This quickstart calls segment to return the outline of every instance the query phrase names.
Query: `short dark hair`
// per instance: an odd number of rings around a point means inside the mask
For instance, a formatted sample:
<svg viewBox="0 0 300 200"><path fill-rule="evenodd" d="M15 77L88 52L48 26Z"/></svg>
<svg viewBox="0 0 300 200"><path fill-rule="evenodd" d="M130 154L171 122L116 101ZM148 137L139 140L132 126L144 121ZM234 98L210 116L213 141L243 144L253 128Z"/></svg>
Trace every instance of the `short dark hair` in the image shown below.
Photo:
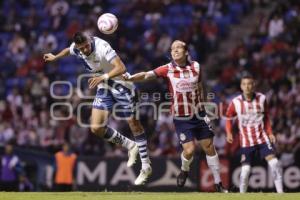
<svg viewBox="0 0 300 200"><path fill-rule="evenodd" d="M81 32L76 32L73 37L73 41L77 44L81 44L87 41L87 36L85 35Z"/></svg>
<svg viewBox="0 0 300 200"><path fill-rule="evenodd" d="M248 71L244 71L243 73L242 71L241 80L244 79L253 79L254 81L254 76L249 72Z"/></svg>

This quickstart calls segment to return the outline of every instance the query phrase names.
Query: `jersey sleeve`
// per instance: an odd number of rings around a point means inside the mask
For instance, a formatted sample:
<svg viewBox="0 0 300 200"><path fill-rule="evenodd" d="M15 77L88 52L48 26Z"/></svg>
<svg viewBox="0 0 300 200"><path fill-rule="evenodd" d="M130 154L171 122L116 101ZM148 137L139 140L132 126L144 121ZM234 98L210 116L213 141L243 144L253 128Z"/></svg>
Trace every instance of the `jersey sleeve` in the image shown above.
<svg viewBox="0 0 300 200"><path fill-rule="evenodd" d="M69 50L70 54L72 55L76 55L74 50L75 48L75 43L74 42L70 45Z"/></svg>
<svg viewBox="0 0 300 200"><path fill-rule="evenodd" d="M269 112L269 109L267 101L265 99L264 106L264 126L268 135L272 135L273 133L271 123Z"/></svg>
<svg viewBox="0 0 300 200"><path fill-rule="evenodd" d="M113 59L114 58L118 55L117 54L113 48L107 43L104 43L103 54L103 55L108 62L111 62Z"/></svg>
<svg viewBox="0 0 300 200"><path fill-rule="evenodd" d="M158 67L152 71L154 72L156 76L165 78L166 76L167 78L168 70L168 66L167 65L163 65L163 66Z"/></svg>
<svg viewBox="0 0 300 200"><path fill-rule="evenodd" d="M236 116L237 114L235 109L234 104L232 101L228 107L226 114L226 134L232 134L233 127L232 123L233 125L233 121L232 118Z"/></svg>

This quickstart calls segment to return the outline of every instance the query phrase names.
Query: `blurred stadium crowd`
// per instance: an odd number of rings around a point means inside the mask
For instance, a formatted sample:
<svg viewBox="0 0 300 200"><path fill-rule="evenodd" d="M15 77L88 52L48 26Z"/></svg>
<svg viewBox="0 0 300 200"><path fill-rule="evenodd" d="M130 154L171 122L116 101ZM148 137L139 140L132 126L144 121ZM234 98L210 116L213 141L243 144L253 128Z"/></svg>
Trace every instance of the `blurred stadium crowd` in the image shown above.
<svg viewBox="0 0 300 200"><path fill-rule="evenodd" d="M89 133L89 129L80 127L76 118L78 105L82 102L75 89L70 99L62 100L53 99L49 92L50 84L57 80L68 80L76 89L77 75L84 72L84 68L73 56L53 63L44 63L42 57L43 53L56 52L70 45L73 34L79 30L84 30L91 35L96 35L109 41L127 66L129 72L133 73L152 69L169 61L168 50L173 39L180 38L189 44L190 53L193 58L203 63L208 55L215 51L220 41L225 40L231 25L239 23L241 18L250 13L258 6L268 6L268 1L232 0L188 0L184 1L156 0L136 0L128 2L124 0L76 0L72 1L58 0L13 0L0 2L0 52L2 56L0 65L0 146L12 141L17 145L22 147L47 151L53 154L65 142L69 142L77 154L92 154L103 156L127 155L120 149L103 142ZM278 3L270 16L261 15L257 16L257 25L249 36L245 36L233 50L224 58L217 59L215 74L209 74L213 79L207 80L208 91L215 94L211 101L225 105L219 109L224 112L226 105L234 95L239 94L239 77L245 69L253 72L258 82L258 91L266 93L269 100L273 129L278 141L277 147L280 157L287 166L295 161L294 157L300 143L300 81L300 3L286 0ZM149 146L152 156L177 156L179 145L172 122L172 117L167 114L160 115L158 120L153 119L153 109L142 107L140 112L142 121L149 139ZM101 35L97 29L96 22L100 12L113 12L118 16L120 23L117 33L109 36ZM238 147L238 138L234 145L228 146L225 139L224 120L217 119L215 129L215 143L220 155L227 156L234 155ZM66 121L56 121L51 119L49 111L52 103L68 101L73 105L73 117ZM143 101L159 102L164 100L153 95L154 92L162 94L166 91L166 82L161 81L138 85L140 91L150 93ZM132 136L126 123L111 118L110 125L126 135ZM54 91L60 95L68 94L68 87L58 87ZM87 122L90 113L87 106L81 111L82 118ZM68 115L63 107L55 111L56 116ZM85 94L93 94L85 85L82 89Z"/></svg>

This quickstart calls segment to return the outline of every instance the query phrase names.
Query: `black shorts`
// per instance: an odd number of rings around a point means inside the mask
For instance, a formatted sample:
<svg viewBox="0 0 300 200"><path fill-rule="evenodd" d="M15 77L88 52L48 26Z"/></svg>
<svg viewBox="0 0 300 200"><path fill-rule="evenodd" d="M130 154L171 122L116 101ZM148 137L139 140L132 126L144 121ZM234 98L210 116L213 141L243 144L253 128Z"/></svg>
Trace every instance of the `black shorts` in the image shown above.
<svg viewBox="0 0 300 200"><path fill-rule="evenodd" d="M273 154L275 154L274 148L272 145L268 145L265 143L261 144L260 144L249 147L243 147L240 149L241 155L241 163L244 164L251 164L256 157L255 158L255 154L257 151L260 155L260 158L263 159L267 156Z"/></svg>
<svg viewBox="0 0 300 200"><path fill-rule="evenodd" d="M181 144L189 142L194 140L195 139L199 141L200 140L214 137L214 134L210 125L209 122L208 118L206 116L206 112L204 111L200 111L202 112L199 112L198 116L196 115L191 118L187 119L183 118L179 119L180 118L174 118L173 120L176 130L176 132Z"/></svg>

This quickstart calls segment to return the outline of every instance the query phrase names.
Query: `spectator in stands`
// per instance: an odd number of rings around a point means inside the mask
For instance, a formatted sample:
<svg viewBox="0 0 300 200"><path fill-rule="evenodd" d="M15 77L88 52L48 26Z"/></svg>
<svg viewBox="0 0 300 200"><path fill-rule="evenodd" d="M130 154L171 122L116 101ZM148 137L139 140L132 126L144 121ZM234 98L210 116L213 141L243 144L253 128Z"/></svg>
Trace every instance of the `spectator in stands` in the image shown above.
<svg viewBox="0 0 300 200"><path fill-rule="evenodd" d="M33 185L28 178L24 173L21 173L19 177L19 183L18 188L20 192L33 191L34 187Z"/></svg>
<svg viewBox="0 0 300 200"><path fill-rule="evenodd" d="M202 27L202 31L207 41L208 46L210 50L214 50L216 48L218 36L218 31L219 31L217 26L215 22L210 18L208 20L203 23Z"/></svg>
<svg viewBox="0 0 300 200"><path fill-rule="evenodd" d="M69 10L69 5L67 1L61 0L62 1L57 1L52 4L50 8L50 13L52 25L53 30L60 31L66 27L66 16Z"/></svg>
<svg viewBox="0 0 300 200"><path fill-rule="evenodd" d="M3 191L17 191L18 183L18 174L20 167L20 161L18 157L18 156L13 153L13 145L9 144L6 144L5 147L5 154L2 156L1 161L1 174L0 181L1 185L0 189Z"/></svg>
<svg viewBox="0 0 300 200"><path fill-rule="evenodd" d="M20 93L17 87L13 88L12 92L7 96L7 100L12 111L14 115L16 115L17 109L21 107L23 101L23 97Z"/></svg>
<svg viewBox="0 0 300 200"><path fill-rule="evenodd" d="M270 39L271 38L273 38L279 36L282 32L283 34L284 28L284 22L282 18L278 13L275 13L272 19L270 20L269 24L269 28L268 30Z"/></svg>
<svg viewBox="0 0 300 200"><path fill-rule="evenodd" d="M56 37L52 34L45 30L40 36L38 39L38 45L37 43L38 50L45 53L47 52L51 52L55 50L56 50L57 46L58 46Z"/></svg>
<svg viewBox="0 0 300 200"><path fill-rule="evenodd" d="M3 146L4 145L15 138L15 132L11 125L11 123L9 122L4 121L4 122L0 124L0 146Z"/></svg>
<svg viewBox="0 0 300 200"><path fill-rule="evenodd" d="M69 136L69 140L72 147L73 148L77 151L82 152L83 148L83 145L86 140L88 136L88 131L87 129L82 127L77 124L73 124L70 129Z"/></svg>

